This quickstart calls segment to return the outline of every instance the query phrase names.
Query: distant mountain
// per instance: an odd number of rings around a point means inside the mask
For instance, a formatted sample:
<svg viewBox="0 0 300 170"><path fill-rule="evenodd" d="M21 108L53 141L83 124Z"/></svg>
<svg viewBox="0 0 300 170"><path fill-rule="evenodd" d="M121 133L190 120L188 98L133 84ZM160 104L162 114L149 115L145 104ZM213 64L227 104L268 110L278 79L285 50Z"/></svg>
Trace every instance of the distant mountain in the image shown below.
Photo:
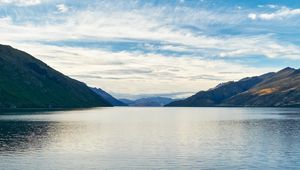
<svg viewBox="0 0 300 170"><path fill-rule="evenodd" d="M91 90L95 92L97 94L103 98L107 101L114 106L126 106L128 105L124 103L115 98L111 95L100 88L91 88Z"/></svg>
<svg viewBox="0 0 300 170"><path fill-rule="evenodd" d="M182 106L195 107L222 106L255 106L259 107L266 106L300 106L300 71L292 68L287 68L275 73L270 73L259 76L247 78L241 80L236 82L232 82L224 83L219 85L214 88L207 91L201 91L194 95L184 100L176 101L171 103L165 106L174 106L178 107Z"/></svg>
<svg viewBox="0 0 300 170"><path fill-rule="evenodd" d="M171 102L175 101L174 100L170 98L162 97L151 97L147 98L142 98L137 100L131 101L133 100L124 99L120 99L120 101L122 101L124 103L128 104L130 106L141 107L145 106L146 107L160 107L170 103Z"/></svg>
<svg viewBox="0 0 300 170"><path fill-rule="evenodd" d="M0 108L79 108L84 107L107 106L112 106L105 100L96 94L83 83L70 78L51 68L41 61L26 53L8 46L0 45Z"/></svg>
<svg viewBox="0 0 300 170"><path fill-rule="evenodd" d="M117 99L120 101L124 103L129 106L130 104L134 103L134 100L124 99Z"/></svg>

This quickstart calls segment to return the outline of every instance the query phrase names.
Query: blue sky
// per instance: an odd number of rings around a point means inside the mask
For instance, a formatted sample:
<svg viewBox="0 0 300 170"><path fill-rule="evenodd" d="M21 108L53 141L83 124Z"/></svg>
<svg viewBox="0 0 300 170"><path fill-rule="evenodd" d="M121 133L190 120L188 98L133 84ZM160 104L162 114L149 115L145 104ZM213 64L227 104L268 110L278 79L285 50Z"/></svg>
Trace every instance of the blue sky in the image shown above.
<svg viewBox="0 0 300 170"><path fill-rule="evenodd" d="M56 69L91 86L100 87L118 97L136 98L142 96L161 95L175 97L183 97L188 96L200 90L206 90L224 81L237 80L244 77L256 75L271 71L275 71L288 66L299 68L300 52L300 3L295 0L250 0L239 1L229 0L179 0L175 1L153 0L142 1L136 0L120 1L114 0L98 1L86 0L0 0L0 30L1 44L8 44L32 54Z"/></svg>

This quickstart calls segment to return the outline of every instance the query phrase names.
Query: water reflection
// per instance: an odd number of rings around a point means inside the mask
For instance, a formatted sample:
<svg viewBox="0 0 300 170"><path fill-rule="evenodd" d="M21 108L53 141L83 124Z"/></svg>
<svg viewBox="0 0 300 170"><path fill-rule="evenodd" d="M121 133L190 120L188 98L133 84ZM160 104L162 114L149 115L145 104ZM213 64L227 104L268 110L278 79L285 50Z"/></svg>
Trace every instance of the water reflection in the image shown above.
<svg viewBox="0 0 300 170"><path fill-rule="evenodd" d="M43 139L50 139L48 138L49 132L49 126L52 126L47 122L36 122L34 123L18 121L1 121L0 126L0 148L1 154L5 152L6 151L16 151L20 152L24 151L41 149L42 148L46 146L49 141ZM50 124L54 124L56 123L52 123Z"/></svg>
<svg viewBox="0 0 300 170"><path fill-rule="evenodd" d="M99 133L100 133L100 124L96 123L70 122L65 122L29 121L1 121L0 126L0 148L1 154L5 154L7 152L14 153L47 151L48 150L55 150L58 152L63 152L75 150L76 151L80 151L82 148L86 151L94 150L100 140L101 141Z"/></svg>
<svg viewBox="0 0 300 170"><path fill-rule="evenodd" d="M109 109L63 112L59 112L46 115L40 114L18 116L14 115L0 116L0 166L15 169L103 169L107 168L126 169L146 169L155 167L165 169L205 169L209 168L220 169L291 169L300 167L300 122L298 109L285 110L267 109L228 109L224 108L182 109L115 108Z"/></svg>

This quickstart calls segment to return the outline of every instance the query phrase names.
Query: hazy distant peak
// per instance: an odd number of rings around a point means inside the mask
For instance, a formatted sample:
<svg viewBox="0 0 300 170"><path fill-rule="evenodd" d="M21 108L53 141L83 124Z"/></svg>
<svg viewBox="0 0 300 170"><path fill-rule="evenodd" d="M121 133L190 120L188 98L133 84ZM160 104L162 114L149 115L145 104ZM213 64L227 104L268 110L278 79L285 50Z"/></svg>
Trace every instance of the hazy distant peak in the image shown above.
<svg viewBox="0 0 300 170"><path fill-rule="evenodd" d="M170 103L174 101L175 100L170 98L157 96L156 97L152 97L142 98L132 101L133 100L123 99L118 99L121 101L129 105L130 106L139 106L146 107L144 106L151 107L160 107Z"/></svg>
<svg viewBox="0 0 300 170"><path fill-rule="evenodd" d="M90 89L98 95L100 96L114 106L126 106L128 105L119 100L114 97L105 91L103 89L94 87L90 87Z"/></svg>

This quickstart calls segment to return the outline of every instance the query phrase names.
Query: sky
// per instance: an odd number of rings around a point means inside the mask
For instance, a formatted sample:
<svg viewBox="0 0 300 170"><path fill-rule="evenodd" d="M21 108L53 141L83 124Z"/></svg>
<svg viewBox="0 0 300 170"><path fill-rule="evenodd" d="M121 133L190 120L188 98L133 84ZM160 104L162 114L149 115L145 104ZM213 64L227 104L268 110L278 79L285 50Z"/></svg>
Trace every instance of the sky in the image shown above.
<svg viewBox="0 0 300 170"><path fill-rule="evenodd" d="M292 0L185 0L83 0L0 0L0 44L6 44L27 52L61 72L71 77L84 82L93 87L99 87L119 98L128 98L133 99L141 97L156 96L179 98L187 97L201 90L206 90L226 81L235 81L242 78L279 70L288 66L296 68L300 68L300 1Z"/></svg>

